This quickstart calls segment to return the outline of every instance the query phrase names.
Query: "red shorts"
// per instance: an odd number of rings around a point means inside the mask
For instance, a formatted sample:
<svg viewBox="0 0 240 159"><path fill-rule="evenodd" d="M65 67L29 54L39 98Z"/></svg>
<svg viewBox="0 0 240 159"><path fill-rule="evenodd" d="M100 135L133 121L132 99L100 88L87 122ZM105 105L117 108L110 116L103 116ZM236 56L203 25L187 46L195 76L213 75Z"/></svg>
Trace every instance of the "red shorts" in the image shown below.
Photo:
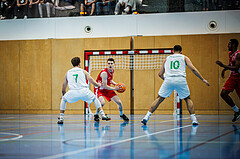
<svg viewBox="0 0 240 159"><path fill-rule="evenodd" d="M118 95L112 90L103 90L95 89L94 93L96 94L97 92L97 97L98 99L101 95L102 96L106 98L108 102L110 102L112 97L115 97L113 96Z"/></svg>
<svg viewBox="0 0 240 159"><path fill-rule="evenodd" d="M240 99L240 77L235 77L231 75L230 76L226 82L222 89L227 91L231 92L235 91L233 90L236 89L237 94L239 97Z"/></svg>

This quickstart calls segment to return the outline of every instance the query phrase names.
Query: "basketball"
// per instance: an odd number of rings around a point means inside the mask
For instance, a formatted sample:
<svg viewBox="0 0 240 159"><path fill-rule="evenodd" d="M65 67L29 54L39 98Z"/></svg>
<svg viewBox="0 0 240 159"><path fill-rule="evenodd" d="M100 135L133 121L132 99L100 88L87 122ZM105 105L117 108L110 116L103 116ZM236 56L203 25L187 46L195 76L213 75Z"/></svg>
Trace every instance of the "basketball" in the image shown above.
<svg viewBox="0 0 240 159"><path fill-rule="evenodd" d="M117 90L117 92L122 93L126 90L126 88L125 84L124 84L120 82L115 86L117 86L121 89Z"/></svg>

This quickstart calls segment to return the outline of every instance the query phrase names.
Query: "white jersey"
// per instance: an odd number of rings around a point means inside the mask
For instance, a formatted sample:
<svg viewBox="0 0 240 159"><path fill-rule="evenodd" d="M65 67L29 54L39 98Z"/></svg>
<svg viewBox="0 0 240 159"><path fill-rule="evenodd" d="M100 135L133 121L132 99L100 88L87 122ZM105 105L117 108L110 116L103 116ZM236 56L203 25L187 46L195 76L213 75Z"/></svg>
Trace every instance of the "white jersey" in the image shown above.
<svg viewBox="0 0 240 159"><path fill-rule="evenodd" d="M164 65L165 71L164 77L166 78L171 77L186 77L186 67L185 56L181 54L175 54L171 55L167 57Z"/></svg>
<svg viewBox="0 0 240 159"><path fill-rule="evenodd" d="M67 79L70 91L71 90L78 90L84 88L88 88L88 84L86 83L86 79L85 75L83 71L84 70L78 67L75 67L73 68L69 70L68 69L67 75Z"/></svg>

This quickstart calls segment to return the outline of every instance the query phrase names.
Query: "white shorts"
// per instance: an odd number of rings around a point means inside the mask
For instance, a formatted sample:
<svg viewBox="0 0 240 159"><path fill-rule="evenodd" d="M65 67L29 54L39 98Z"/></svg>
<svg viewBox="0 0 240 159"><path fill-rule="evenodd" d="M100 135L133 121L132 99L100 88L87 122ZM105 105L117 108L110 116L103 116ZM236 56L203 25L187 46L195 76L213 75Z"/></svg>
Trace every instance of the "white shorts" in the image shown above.
<svg viewBox="0 0 240 159"><path fill-rule="evenodd" d="M178 94L180 99L182 99L187 98L190 94L189 88L188 87L187 82L185 77L167 77L169 78L165 79L159 90L158 95L165 98L169 97L175 89Z"/></svg>
<svg viewBox="0 0 240 159"><path fill-rule="evenodd" d="M62 97L69 103L73 103L79 101L77 100L82 100L88 103L89 104L91 104L96 97L94 93L93 92L88 89L90 88L82 88L84 89L76 90L70 90Z"/></svg>

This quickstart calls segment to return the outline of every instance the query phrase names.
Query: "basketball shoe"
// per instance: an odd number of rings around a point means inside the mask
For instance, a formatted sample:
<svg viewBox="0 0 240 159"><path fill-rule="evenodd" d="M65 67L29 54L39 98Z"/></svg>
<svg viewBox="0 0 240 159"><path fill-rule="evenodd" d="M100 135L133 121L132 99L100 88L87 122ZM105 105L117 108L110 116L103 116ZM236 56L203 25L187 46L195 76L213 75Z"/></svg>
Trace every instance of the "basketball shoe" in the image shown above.
<svg viewBox="0 0 240 159"><path fill-rule="evenodd" d="M107 121L112 119L107 116L105 114L103 117L102 115L102 120L106 120Z"/></svg>
<svg viewBox="0 0 240 159"><path fill-rule="evenodd" d="M240 110L239 112L235 112L234 115L234 119L233 117L232 122L234 122L240 118Z"/></svg>
<svg viewBox="0 0 240 159"><path fill-rule="evenodd" d="M140 122L145 125L147 124L147 121L148 120L144 119Z"/></svg>
<svg viewBox="0 0 240 159"><path fill-rule="evenodd" d="M63 119L64 121L63 117L62 120L59 116L58 119L57 125L58 124L63 124Z"/></svg>
<svg viewBox="0 0 240 159"><path fill-rule="evenodd" d="M192 125L199 125L198 121L195 119L196 120L192 120Z"/></svg>
<svg viewBox="0 0 240 159"><path fill-rule="evenodd" d="M99 122L99 116L100 115L96 114L94 116L94 121Z"/></svg>
<svg viewBox="0 0 240 159"><path fill-rule="evenodd" d="M121 118L125 121L129 121L128 117L124 114L119 116L121 117L119 118Z"/></svg>

